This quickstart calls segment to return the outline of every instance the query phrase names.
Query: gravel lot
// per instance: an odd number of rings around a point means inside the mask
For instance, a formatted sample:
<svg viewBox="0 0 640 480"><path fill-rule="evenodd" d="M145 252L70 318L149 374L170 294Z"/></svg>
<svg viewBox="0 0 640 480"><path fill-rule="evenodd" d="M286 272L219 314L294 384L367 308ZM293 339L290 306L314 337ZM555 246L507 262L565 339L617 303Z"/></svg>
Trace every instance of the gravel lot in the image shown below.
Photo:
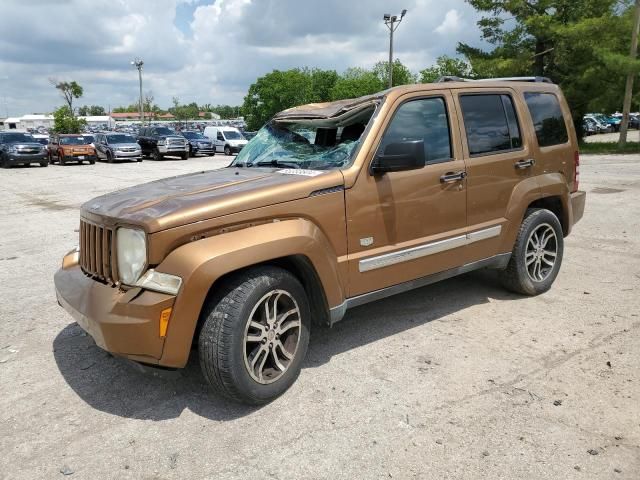
<svg viewBox="0 0 640 480"><path fill-rule="evenodd" d="M640 156L583 156L580 185L588 192L586 216L567 240L562 270L551 292L536 298L524 298L502 291L491 272L478 272L355 309L337 327L313 331L309 355L297 384L281 398L258 410L228 403L209 391L194 360L182 373L166 379L145 375L97 348L55 301L52 279L64 253L77 244L78 206L93 196L152 179L223 166L230 160L225 156L174 161L0 170L0 290L0 479L59 478L68 473L73 479L219 479L384 478L457 479L640 479L640 294Z"/></svg>

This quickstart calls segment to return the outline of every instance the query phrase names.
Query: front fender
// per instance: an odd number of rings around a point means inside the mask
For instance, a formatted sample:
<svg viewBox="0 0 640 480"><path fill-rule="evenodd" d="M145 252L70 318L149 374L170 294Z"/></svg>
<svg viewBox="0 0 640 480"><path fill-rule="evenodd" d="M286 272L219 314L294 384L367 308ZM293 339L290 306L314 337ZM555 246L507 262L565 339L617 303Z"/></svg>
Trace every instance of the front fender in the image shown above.
<svg viewBox="0 0 640 480"><path fill-rule="evenodd" d="M203 239L181 246L169 254L155 270L180 276L184 282L176 299L168 329L160 365L182 368L187 362L195 331L202 307L212 285L225 274L253 265L292 255L302 255L309 259L317 273L323 288L329 307L340 304L344 298L344 287L338 273L337 255L323 232L313 223L304 219L293 219L259 225Z"/></svg>

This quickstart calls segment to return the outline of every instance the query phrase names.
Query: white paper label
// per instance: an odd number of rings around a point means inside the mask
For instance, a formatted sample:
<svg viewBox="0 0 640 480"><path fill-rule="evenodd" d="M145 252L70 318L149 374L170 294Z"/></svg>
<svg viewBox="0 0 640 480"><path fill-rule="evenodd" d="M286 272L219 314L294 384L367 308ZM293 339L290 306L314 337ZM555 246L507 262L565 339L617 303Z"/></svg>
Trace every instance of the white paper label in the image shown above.
<svg viewBox="0 0 640 480"><path fill-rule="evenodd" d="M290 175L297 175L308 176L313 177L321 174L325 172L321 171L312 170L298 169L283 169L276 172L278 173Z"/></svg>

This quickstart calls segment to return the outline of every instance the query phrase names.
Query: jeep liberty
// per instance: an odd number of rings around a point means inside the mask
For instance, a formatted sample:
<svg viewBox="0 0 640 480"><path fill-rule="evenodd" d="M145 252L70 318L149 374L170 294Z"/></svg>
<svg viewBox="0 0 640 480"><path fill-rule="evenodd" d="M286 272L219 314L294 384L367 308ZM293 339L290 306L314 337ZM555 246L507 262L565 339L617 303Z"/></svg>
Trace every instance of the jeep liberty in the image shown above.
<svg viewBox="0 0 640 480"><path fill-rule="evenodd" d="M558 274L563 257L564 239L584 213L585 193L579 190L579 154L571 115L560 89L547 79L537 77L473 81L445 78L438 83L402 86L360 98L291 108L278 114L259 131L227 168L159 180L92 199L80 208L79 247L66 254L54 279L58 301L102 349L137 362L168 368L184 368L194 346L205 378L217 391L234 400L254 404L267 403L288 389L298 376L307 350L312 323L332 324L342 319L349 308L480 268L498 269L505 287L524 296L547 292Z"/></svg>

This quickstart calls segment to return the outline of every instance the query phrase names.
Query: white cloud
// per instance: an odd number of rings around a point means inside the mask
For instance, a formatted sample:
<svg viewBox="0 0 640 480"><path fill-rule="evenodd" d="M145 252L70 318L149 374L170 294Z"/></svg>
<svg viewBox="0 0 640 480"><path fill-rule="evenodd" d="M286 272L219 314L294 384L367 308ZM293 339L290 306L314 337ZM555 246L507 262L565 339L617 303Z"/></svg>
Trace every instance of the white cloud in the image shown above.
<svg viewBox="0 0 640 480"><path fill-rule="evenodd" d="M404 8L409 11L394 36L394 54L415 72L432 64L440 54L454 55L457 40L479 45L480 34L474 25L478 15L462 0L451 0L445 4L437 0L274 0L211 0L208 5L202 0L82 0L53 1L1 0L3 13L0 18L0 116L5 114L5 97L9 115L50 111L63 102L47 78L74 79L84 86L85 94L77 103L117 106L136 102L138 87L137 71L128 63L136 56L144 59L143 90L152 91L158 104L166 109L175 95L185 102L239 104L252 81L271 70L308 66L342 71L350 66L368 67L388 56L388 31L381 20L384 13L397 13ZM175 19L185 2L195 6L192 19ZM434 31L444 35L433 36Z"/></svg>
<svg viewBox="0 0 640 480"><path fill-rule="evenodd" d="M452 9L446 12L443 22L435 29L435 32L441 34L447 34L456 33L460 30L461 24L461 17L456 9Z"/></svg>

